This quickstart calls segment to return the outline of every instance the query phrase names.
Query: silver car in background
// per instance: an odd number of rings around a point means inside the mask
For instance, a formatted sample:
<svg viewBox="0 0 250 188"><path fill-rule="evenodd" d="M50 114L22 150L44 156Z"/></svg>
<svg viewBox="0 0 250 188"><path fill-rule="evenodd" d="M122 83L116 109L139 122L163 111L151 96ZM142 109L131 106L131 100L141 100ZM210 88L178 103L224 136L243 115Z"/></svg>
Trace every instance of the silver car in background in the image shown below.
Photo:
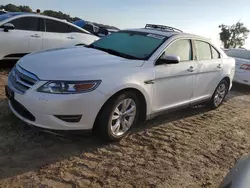
<svg viewBox="0 0 250 188"><path fill-rule="evenodd" d="M233 81L241 84L248 85L250 86L250 51L245 49L229 49L225 51L228 56L235 58L236 62L235 72L235 76Z"/></svg>

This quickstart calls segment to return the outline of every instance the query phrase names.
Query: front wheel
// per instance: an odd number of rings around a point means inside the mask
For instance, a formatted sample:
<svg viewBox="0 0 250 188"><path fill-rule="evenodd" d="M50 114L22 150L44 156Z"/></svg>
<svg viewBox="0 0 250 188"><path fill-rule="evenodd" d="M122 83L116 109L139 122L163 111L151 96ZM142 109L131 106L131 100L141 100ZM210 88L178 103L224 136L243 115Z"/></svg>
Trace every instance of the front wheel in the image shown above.
<svg viewBox="0 0 250 188"><path fill-rule="evenodd" d="M222 80L217 87L212 97L210 102L210 106L214 109L218 108L223 102L228 92L228 88L229 88L228 84L226 80Z"/></svg>
<svg viewBox="0 0 250 188"><path fill-rule="evenodd" d="M109 141L118 141L123 138L129 133L131 129L137 122L139 114L139 101L137 97L134 93L130 92L125 92L114 98L111 98L105 105L97 118L97 124L96 126L97 130L96 130L99 135L105 139Z"/></svg>

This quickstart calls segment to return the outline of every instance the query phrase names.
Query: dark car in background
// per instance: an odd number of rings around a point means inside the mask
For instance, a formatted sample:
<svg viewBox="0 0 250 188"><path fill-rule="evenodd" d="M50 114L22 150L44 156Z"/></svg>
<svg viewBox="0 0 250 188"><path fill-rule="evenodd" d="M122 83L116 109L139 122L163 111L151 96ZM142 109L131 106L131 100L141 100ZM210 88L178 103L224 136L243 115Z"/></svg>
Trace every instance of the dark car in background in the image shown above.
<svg viewBox="0 0 250 188"><path fill-rule="evenodd" d="M119 29L111 28L106 27L102 26L101 27L93 23L82 20L78 20L78 21L73 22L73 24L77 25L77 26L82 28L95 35L99 37L103 37L105 36L113 33L119 31Z"/></svg>
<svg viewBox="0 0 250 188"><path fill-rule="evenodd" d="M3 14L7 13L8 12L4 10L0 10L0 15Z"/></svg>
<svg viewBox="0 0 250 188"><path fill-rule="evenodd" d="M99 37L103 37L107 35L111 34L115 32L116 32L120 31L117 29L113 29L102 27L100 27L98 34Z"/></svg>
<svg viewBox="0 0 250 188"><path fill-rule="evenodd" d="M79 20L72 23L76 25L77 25L77 26L82 28L95 35L98 35L99 29L99 27L89 22L83 20Z"/></svg>

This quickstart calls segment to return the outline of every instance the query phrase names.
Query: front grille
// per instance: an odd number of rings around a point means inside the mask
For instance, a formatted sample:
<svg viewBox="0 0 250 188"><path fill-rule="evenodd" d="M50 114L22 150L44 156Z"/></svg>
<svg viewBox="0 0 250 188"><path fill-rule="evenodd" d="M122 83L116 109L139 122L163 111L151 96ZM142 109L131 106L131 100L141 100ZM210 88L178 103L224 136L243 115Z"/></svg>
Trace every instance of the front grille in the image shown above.
<svg viewBox="0 0 250 188"><path fill-rule="evenodd" d="M20 103L13 99L10 100L11 105L16 112L21 116L29 120L34 122L35 121L35 117L22 105Z"/></svg>
<svg viewBox="0 0 250 188"><path fill-rule="evenodd" d="M27 71L20 67L21 66L16 65L12 70L9 76L9 80L14 88L21 93L24 93L38 82L39 80L35 75Z"/></svg>

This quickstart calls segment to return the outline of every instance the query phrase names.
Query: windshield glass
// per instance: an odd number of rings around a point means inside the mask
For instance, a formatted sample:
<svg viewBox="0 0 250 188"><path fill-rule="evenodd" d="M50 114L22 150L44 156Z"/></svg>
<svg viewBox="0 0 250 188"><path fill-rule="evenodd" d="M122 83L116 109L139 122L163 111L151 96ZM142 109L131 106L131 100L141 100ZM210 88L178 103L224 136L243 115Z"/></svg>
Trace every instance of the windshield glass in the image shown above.
<svg viewBox="0 0 250 188"><path fill-rule="evenodd" d="M250 60L250 51L246 50L236 49L230 49L232 50L227 50L226 53L228 56L238 58Z"/></svg>
<svg viewBox="0 0 250 188"><path fill-rule="evenodd" d="M0 22L5 20L13 16L14 15L8 14L3 14L1 15L0 16Z"/></svg>
<svg viewBox="0 0 250 188"><path fill-rule="evenodd" d="M157 49L162 43L166 41L167 37L160 35L151 34L147 33L130 31L124 31L120 32L117 32L107 36L95 42L90 46L94 48L105 49L115 51L122 54L125 54L129 56L134 57L138 59L147 60Z"/></svg>

